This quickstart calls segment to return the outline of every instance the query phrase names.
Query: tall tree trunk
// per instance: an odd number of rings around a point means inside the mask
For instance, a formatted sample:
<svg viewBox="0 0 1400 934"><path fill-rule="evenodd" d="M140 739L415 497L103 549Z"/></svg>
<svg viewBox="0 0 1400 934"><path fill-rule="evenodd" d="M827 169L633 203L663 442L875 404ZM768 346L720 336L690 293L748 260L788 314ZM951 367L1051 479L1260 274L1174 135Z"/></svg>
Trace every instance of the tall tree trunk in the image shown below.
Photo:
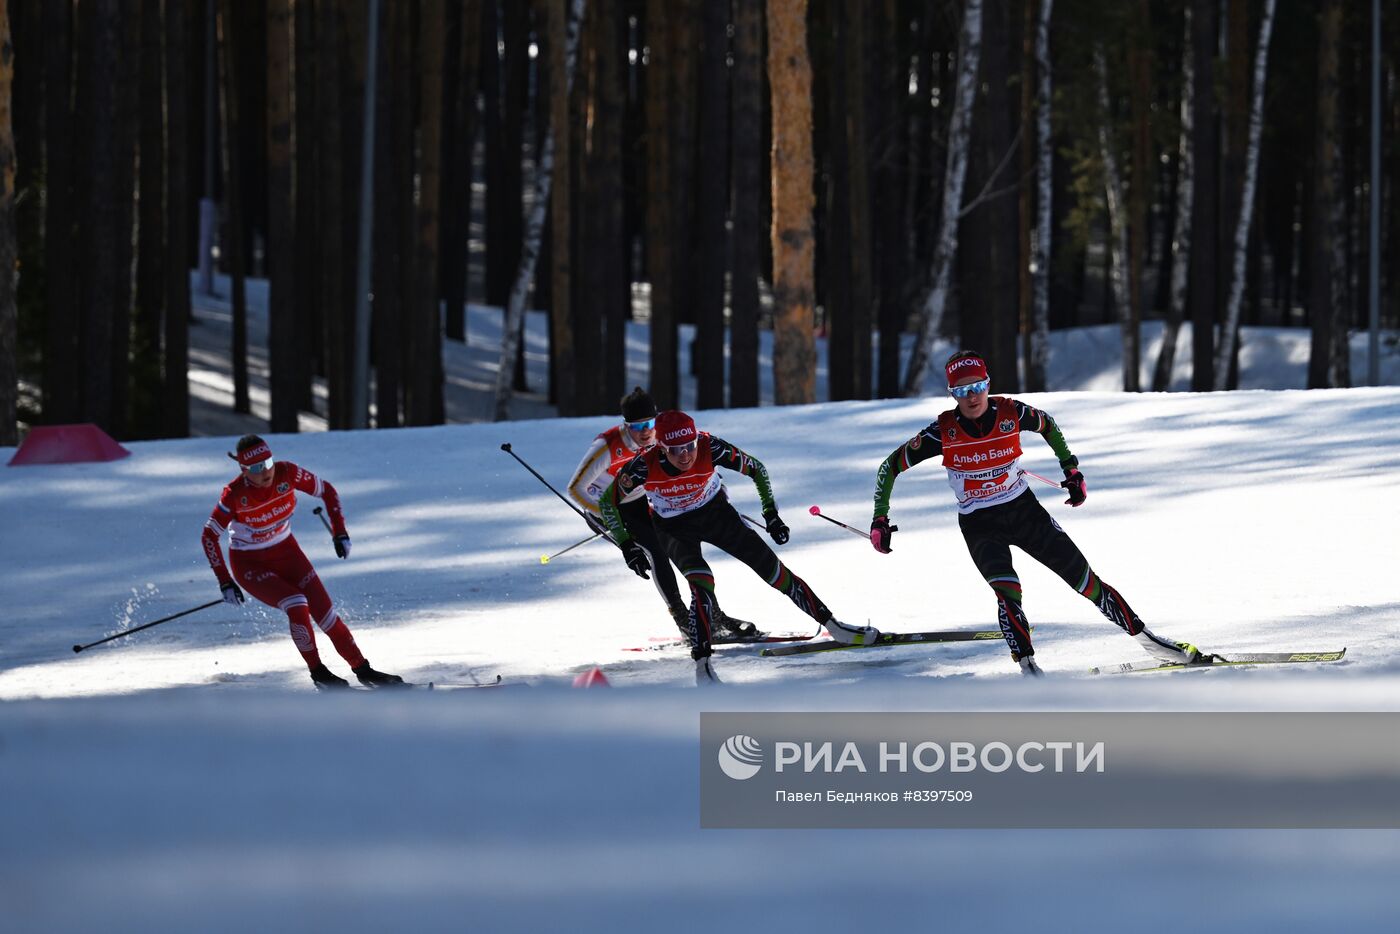
<svg viewBox="0 0 1400 934"><path fill-rule="evenodd" d="M44 38L44 123L46 130L46 176L44 266L51 271L74 269L76 265L75 209L74 116L71 108L74 11L68 2L43 3L42 27ZM75 277L50 273L46 278L45 303L47 314L44 348L42 418L49 424L74 422L79 418L78 335Z"/></svg>
<svg viewBox="0 0 1400 934"><path fill-rule="evenodd" d="M164 437L186 437L189 433L188 337L190 314L190 265L193 228L190 222L190 150L191 110L187 69L189 41L188 6L180 0L167 0L165 42L166 130L166 238L163 419Z"/></svg>
<svg viewBox="0 0 1400 934"><path fill-rule="evenodd" d="M646 44L648 51L646 74L646 105L647 193L645 246L650 295L650 391L659 406L669 408L679 405L678 332L673 290L677 232L674 222L672 187L672 157L669 127L672 80L669 0L646 0Z"/></svg>
<svg viewBox="0 0 1400 934"><path fill-rule="evenodd" d="M323 357L322 322L327 312L320 293L322 279L320 246L325 228L318 204L319 161L326 156L317 130L318 100L317 15L313 0L295 0L294 5L294 154L295 218L295 351L292 364L297 409L313 410L313 378Z"/></svg>
<svg viewBox="0 0 1400 934"><path fill-rule="evenodd" d="M108 430L121 439L128 437L128 409L130 398L130 343L133 314L133 283L135 216L137 129L139 125L141 62L141 0L118 0L118 31L122 52L119 57L115 148L116 156L114 185L111 193L116 201L115 276L107 298L112 314L111 342L108 352L111 361L110 406L113 421Z"/></svg>
<svg viewBox="0 0 1400 934"><path fill-rule="evenodd" d="M503 343L497 375L495 403L495 420L502 421L509 417L509 405L511 394L512 364L517 354L527 295L538 256L546 211L550 203L554 168L553 164L554 138L558 133L567 132L567 127L555 127L552 122L545 139L536 173L536 194L521 247L521 262L509 299L503 324ZM570 0L569 18L566 27L564 74L566 93L571 86L585 4L585 0Z"/></svg>
<svg viewBox="0 0 1400 934"><path fill-rule="evenodd" d="M1318 65L1314 205L1312 214L1309 310L1313 331L1308 388L1339 387L1350 385L1347 325L1343 295L1344 259L1342 251L1339 133L1339 49L1343 11L1340 0L1324 0L1320 16Z"/></svg>
<svg viewBox="0 0 1400 934"><path fill-rule="evenodd" d="M441 262L447 338L466 341L466 307L469 243L473 196L472 186L474 145L477 131L476 102L480 84L482 39L480 28L482 0L467 0L453 16L458 21L455 92L444 99L452 101L445 116L451 127L451 135L445 135L446 165L443 178L444 206L442 211L443 237Z"/></svg>
<svg viewBox="0 0 1400 934"><path fill-rule="evenodd" d="M980 193L960 212L966 216L962 233L979 248L962 252L958 258L958 282L976 285L960 290L958 328L963 345L980 350L1002 391L1017 392L1020 386L1017 362L1018 304L1015 290L1018 283L1015 200L990 193L1006 185L1002 173L1014 162L1015 142L1011 119L1014 109L1008 90L1014 61L1010 39L1011 23L1008 0L983 0L980 95L982 103L974 106L980 114L970 136L967 184ZM1013 185L1015 174L1007 173Z"/></svg>
<svg viewBox="0 0 1400 934"><path fill-rule="evenodd" d="M780 405L815 402L813 215L812 78L808 54L804 0L768 0L767 15L769 45L768 62L772 112L772 155L773 357L775 402Z"/></svg>
<svg viewBox="0 0 1400 934"><path fill-rule="evenodd" d="M876 77L867 99L871 109L867 140L873 160L873 235L877 277L873 291L879 335L879 345L875 378L877 395L883 399L899 395L899 349L905 322L909 247L913 232L906 226L903 193L907 181L909 152L910 27L899 0L881 0L875 20L879 27L868 39L866 49Z"/></svg>
<svg viewBox="0 0 1400 934"><path fill-rule="evenodd" d="M626 235L623 140L626 115L627 22L621 0L603 0L597 7L598 30L597 55L598 78L594 128L597 168L595 180L599 201L597 213L601 301L605 328L602 345L601 394L591 411L611 413L630 384L626 384L626 331L631 299L629 242Z"/></svg>
<svg viewBox="0 0 1400 934"><path fill-rule="evenodd" d="M1195 180L1193 159L1194 71L1194 58L1192 42L1192 8L1188 5L1185 10L1181 91L1176 203L1171 242L1170 295L1161 348L1156 363L1152 387L1153 391L1162 392L1170 388L1180 327L1185 312L1191 244L1191 226Z"/></svg>
<svg viewBox="0 0 1400 934"><path fill-rule="evenodd" d="M1036 238L1032 260L1033 271L1032 280L1033 300L1032 321L1026 369L1028 391L1043 391L1049 388L1047 375L1049 351L1049 285L1054 229L1052 225L1053 178L1053 148L1051 128L1052 73L1049 43L1049 29L1053 8L1053 0L1041 0L1035 31L1035 55L1037 82L1035 110L1037 203Z"/></svg>
<svg viewBox="0 0 1400 934"><path fill-rule="evenodd" d="M761 252L766 244L762 236L765 154L762 144L762 118L764 85L763 52L763 14L761 4L739 0L733 6L734 29L732 179L734 257L731 279L729 406L748 407L759 404L758 353L759 280L763 263Z"/></svg>
<svg viewBox="0 0 1400 934"><path fill-rule="evenodd" d="M419 39L415 64L420 83L418 178L419 191L416 212L416 246L413 261L414 275L411 306L408 312L406 354L414 364L405 372L405 424L426 426L440 422L442 385L439 376L441 363L440 332L440 305L438 295L438 265L440 176L442 147L444 30L444 0L424 0L419 9ZM503 359L502 369L509 371Z"/></svg>
<svg viewBox="0 0 1400 934"><path fill-rule="evenodd" d="M553 384L551 390L561 417L581 414L577 380L572 289L573 258L572 177L574 158L572 142L566 35L567 29L566 0L554 0L546 5L550 116L550 126L559 129L554 134L554 171L560 177L551 184L550 226L551 238L550 353Z"/></svg>
<svg viewBox="0 0 1400 934"><path fill-rule="evenodd" d="M696 319L696 277L695 258L699 249L696 243L696 133L698 81L698 27L700 0L670 0L667 20L670 31L668 66L672 73L670 86L671 96L666 126L671 137L669 150L671 171L669 195L672 202L673 247L676 251L672 263L672 298L674 314L678 323L694 323Z"/></svg>
<svg viewBox="0 0 1400 934"><path fill-rule="evenodd" d="M815 301L825 309L821 329L827 337L828 391L831 400L853 399L853 374L849 349L852 342L851 289L853 268L851 227L852 211L851 154L846 128L848 71L845 65L849 32L845 20L844 0L817 0L811 19L811 50L816 63L813 69L813 151L816 158L818 198L815 215Z"/></svg>
<svg viewBox="0 0 1400 934"><path fill-rule="evenodd" d="M1192 104L1193 150L1192 156L1194 188L1191 219L1190 304L1192 316L1193 373L1191 386L1193 391L1207 391L1213 386L1214 332L1216 322L1218 169L1219 165L1217 111L1214 66L1216 52L1217 14L1216 4L1210 0L1191 0L1191 39L1194 79Z"/></svg>
<svg viewBox="0 0 1400 934"><path fill-rule="evenodd" d="M245 280L243 182L238 143L244 131L239 115L239 38L235 30L232 0L220 0L218 19L220 64L223 72L222 79L224 122L223 169L225 173L226 233L227 264L231 282L232 338L231 354L234 386L234 412L246 414L250 412L248 372L247 315Z"/></svg>
<svg viewBox="0 0 1400 934"><path fill-rule="evenodd" d="M343 40L342 9L338 3L324 3L317 6L317 175L317 215L321 225L320 250L321 305L323 309L323 341L327 386L327 423L332 430L350 428L350 332L346 285L343 229L345 224L342 106L343 72L341 65Z"/></svg>
<svg viewBox="0 0 1400 934"><path fill-rule="evenodd" d="M1226 390L1230 367L1235 351L1235 338L1238 331L1246 274L1246 264L1258 171L1259 153L1262 132L1264 87L1267 74L1267 59L1276 0L1265 0L1254 63L1254 87L1249 113L1248 141L1243 164L1244 176L1233 242L1233 259L1230 289L1215 367L1215 390Z"/></svg>
<svg viewBox="0 0 1400 934"><path fill-rule="evenodd" d="M84 4L80 10L79 82L77 92L79 121L89 142L79 178L84 221L81 227L80 298L82 417L109 432L116 432L117 420L112 389L114 381L112 348L119 313L116 299L120 274L121 199L131 194L120 190L120 59L122 44L120 0L98 0Z"/></svg>
<svg viewBox="0 0 1400 934"><path fill-rule="evenodd" d="M1113 121L1107 82L1107 69L1102 44L1096 43L1093 55L1099 111L1098 140L1104 175L1105 194L1109 218L1110 278L1114 303L1119 316L1122 347L1122 375L1124 391L1135 392L1139 390L1138 381L1137 330L1133 317L1127 278L1129 244L1124 192L1112 126Z"/></svg>
<svg viewBox="0 0 1400 934"><path fill-rule="evenodd" d="M1134 27L1131 33L1129 60L1132 86L1131 97L1132 141L1131 183L1127 192L1128 259L1127 263L1130 333L1127 337L1131 362L1131 391L1140 391L1141 323L1143 319L1145 267L1150 253L1148 226L1148 201L1153 190L1151 136L1153 50L1151 14L1147 0L1138 0Z"/></svg>
<svg viewBox="0 0 1400 934"><path fill-rule="evenodd" d="M729 11L727 2L703 3L699 79L699 180L696 303L697 315L694 351L697 381L697 407L703 409L721 408L725 405L724 364L725 327L724 322L726 235L725 229L728 183L728 123L729 85L726 64Z"/></svg>
<svg viewBox="0 0 1400 934"><path fill-rule="evenodd" d="M164 223L165 197L163 56L162 51L163 20L160 0L143 0L140 24L141 42L139 122L139 206L135 312L132 331L131 414L129 433L132 438L155 438L160 436L161 350L161 325L164 314L164 266L166 254L166 239Z"/></svg>
<svg viewBox="0 0 1400 934"><path fill-rule="evenodd" d="M970 131L981 45L982 0L967 0L959 41L958 69L954 107L950 118L941 216L933 260L930 289L920 308L920 329L905 377L904 394L910 397L921 395L929 358L945 312L950 274L957 247L957 228L961 212L962 190L966 175Z"/></svg>
<svg viewBox="0 0 1400 934"><path fill-rule="evenodd" d="M0 0L0 446L18 445L18 371L17 244L15 214L15 188L16 154L11 105L14 74L14 50L11 36L8 0Z"/></svg>
<svg viewBox="0 0 1400 934"><path fill-rule="evenodd" d="M1033 331L1032 230L1031 217L1034 193L1030 181L1033 176L1035 161L1034 103L1035 73L1035 43L1037 0L1024 0L1021 41L1020 96L1020 178L1018 205L1018 323L1021 340L1020 352L1028 387L1031 381ZM1042 392L1044 385L1042 368L1037 390Z"/></svg>
<svg viewBox="0 0 1400 934"><path fill-rule="evenodd" d="M851 399L869 399L871 394L872 313L873 295L871 268L875 258L872 242L870 211L870 173L867 132L865 63L866 35L864 25L868 15L861 0L845 0L845 26L843 30L848 108L840 132L844 132L849 158L849 173L851 189L850 210L851 303L847 310L851 340L848 346L841 348L849 362Z"/></svg>
<svg viewBox="0 0 1400 934"><path fill-rule="evenodd" d="M292 44L291 17L292 0L269 0L267 32L268 127L266 141L268 169L268 235L267 261L269 285L267 335L270 372L270 429L279 433L297 431L297 336L295 294L297 271L294 260L297 226L302 219L295 215L292 190L291 59Z"/></svg>

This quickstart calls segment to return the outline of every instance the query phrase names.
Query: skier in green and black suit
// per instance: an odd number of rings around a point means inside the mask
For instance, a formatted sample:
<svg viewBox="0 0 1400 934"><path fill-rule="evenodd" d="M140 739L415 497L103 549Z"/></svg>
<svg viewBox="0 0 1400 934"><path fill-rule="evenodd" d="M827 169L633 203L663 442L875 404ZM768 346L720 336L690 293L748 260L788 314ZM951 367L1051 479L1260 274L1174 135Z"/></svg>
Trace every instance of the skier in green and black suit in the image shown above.
<svg viewBox="0 0 1400 934"><path fill-rule="evenodd" d="M990 380L984 359L973 351L960 351L946 361L947 384L957 407L944 413L886 458L878 470L870 537L875 550L888 554L893 531L888 517L892 488L899 473L940 454L958 502L959 524L972 559L997 597L999 624L1014 659L1027 675L1040 675L1023 606L1021 584L1012 564L1011 546L1016 546L1056 573L1154 656L1164 661L1189 663L1201 657L1196 646L1163 638L1149 631L1119 592L1096 575L1076 545L1033 495L1019 466L1021 432L1039 433L1053 449L1064 474L1069 506L1080 506L1087 498L1086 482L1055 420L1048 414L1010 397L989 397Z"/></svg>

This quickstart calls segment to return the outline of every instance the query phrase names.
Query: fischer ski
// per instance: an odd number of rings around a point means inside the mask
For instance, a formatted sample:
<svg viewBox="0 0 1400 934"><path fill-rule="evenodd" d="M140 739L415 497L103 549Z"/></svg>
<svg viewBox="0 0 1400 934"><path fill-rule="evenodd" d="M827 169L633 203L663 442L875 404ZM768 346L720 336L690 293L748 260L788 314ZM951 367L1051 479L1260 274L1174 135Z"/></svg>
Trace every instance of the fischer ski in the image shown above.
<svg viewBox="0 0 1400 934"><path fill-rule="evenodd" d="M1002 641L1004 637L1000 630L948 630L905 633L881 633L876 642L869 646L847 644L831 640L763 649L759 654L770 657L779 657L842 650L875 648L899 645L960 642L971 641Z"/></svg>
<svg viewBox="0 0 1400 934"><path fill-rule="evenodd" d="M1090 668L1090 674L1136 673L1141 672L1279 664L1316 663L1338 661L1344 657L1346 652L1344 648L1338 651L1318 652L1271 652L1218 654L1203 656L1201 660L1189 664L1144 660L1103 667Z"/></svg>

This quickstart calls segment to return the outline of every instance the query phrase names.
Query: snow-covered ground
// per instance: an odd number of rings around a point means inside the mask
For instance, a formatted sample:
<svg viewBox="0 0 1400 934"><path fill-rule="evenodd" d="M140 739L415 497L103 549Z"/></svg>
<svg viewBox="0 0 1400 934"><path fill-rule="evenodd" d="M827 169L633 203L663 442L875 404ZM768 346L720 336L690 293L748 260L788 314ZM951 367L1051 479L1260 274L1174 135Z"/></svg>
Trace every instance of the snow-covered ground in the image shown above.
<svg viewBox="0 0 1400 934"><path fill-rule="evenodd" d="M966 644L767 660L742 647L719 651L723 690L696 691L684 651L628 652L674 630L651 586L630 574L612 548L595 542L543 566L539 559L588 533L575 516L499 448L502 441L560 486L605 417L268 437L276 455L320 472L341 490L355 552L341 563L305 500L293 526L372 662L415 679L458 682L504 675L500 690L316 695L278 613L258 605L213 608L75 655L70 648L218 596L198 543L201 526L231 470L228 436L129 444L133 457L110 463L0 469L0 929L19 931L469 930L507 931L1070 930L1388 931L1400 915L1400 833L1389 831L700 831L699 711L1400 710L1400 543L1400 387L1325 391L1252 391L1205 395L1062 392L1023 397L1057 416L1089 482L1089 502L1071 511L1057 490L1035 489L1097 568L1159 632L1216 650L1349 648L1341 664L1114 677L1087 675L1088 667L1141 657L1135 645L1043 567L1018 558L1045 680L1021 679L1002 645ZM700 413L699 423L764 460L794 537L779 553L840 616L892 630L992 627L996 606L965 553L941 467L926 463L898 480L891 517L900 527L891 556L806 513L810 505L864 528L878 462L947 404L936 398ZM807 619L737 562L712 552L723 606L775 630L805 630ZM1064 336L1062 384L1102 389L1115 364L1089 362L1094 332ZM1246 370L1287 386L1298 365L1282 357ZM751 483L732 474L727 485L741 512L759 511ZM572 690L573 676L598 664L612 690ZM1029 437L1027 468L1054 475L1049 448Z"/></svg>

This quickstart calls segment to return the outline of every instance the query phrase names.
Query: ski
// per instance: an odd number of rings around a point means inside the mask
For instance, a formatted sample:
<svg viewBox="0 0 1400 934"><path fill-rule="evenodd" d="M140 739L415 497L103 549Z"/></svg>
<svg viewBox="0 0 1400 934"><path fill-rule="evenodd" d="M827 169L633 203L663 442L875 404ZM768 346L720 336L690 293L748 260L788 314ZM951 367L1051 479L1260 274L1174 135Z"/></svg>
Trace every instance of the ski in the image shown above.
<svg viewBox="0 0 1400 934"><path fill-rule="evenodd" d="M475 688L486 688L502 686L502 676L498 673L493 680L482 682L456 683L436 682L406 682L376 686L357 684L348 685L348 689L360 691L390 691L410 689L431 690L453 690Z"/></svg>
<svg viewBox="0 0 1400 934"><path fill-rule="evenodd" d="M831 640L763 649L760 654L764 656L779 657L841 650L875 648L900 645L978 641L1000 641L1004 638L1000 630L948 630L905 633L881 633L876 642L869 646L847 644Z"/></svg>
<svg viewBox="0 0 1400 934"><path fill-rule="evenodd" d="M1209 655L1194 663L1175 663L1152 660L1144 660L1103 667L1090 668L1090 674L1134 673L1143 672L1261 665L1329 662L1341 660L1347 651L1343 649L1338 651L1318 652L1279 652L1233 653L1226 655Z"/></svg>
<svg viewBox="0 0 1400 934"><path fill-rule="evenodd" d="M815 638L816 634L764 634L754 638L718 639L712 640L711 645L715 648L746 645L805 642ZM622 650L632 652L645 652L662 651L677 648L688 648L689 644L685 639L666 637L653 637L652 644L645 646L627 647Z"/></svg>
<svg viewBox="0 0 1400 934"><path fill-rule="evenodd" d="M425 686L430 690L450 690L500 687L503 683L501 674L497 674L493 680L482 682L458 683L428 682Z"/></svg>

